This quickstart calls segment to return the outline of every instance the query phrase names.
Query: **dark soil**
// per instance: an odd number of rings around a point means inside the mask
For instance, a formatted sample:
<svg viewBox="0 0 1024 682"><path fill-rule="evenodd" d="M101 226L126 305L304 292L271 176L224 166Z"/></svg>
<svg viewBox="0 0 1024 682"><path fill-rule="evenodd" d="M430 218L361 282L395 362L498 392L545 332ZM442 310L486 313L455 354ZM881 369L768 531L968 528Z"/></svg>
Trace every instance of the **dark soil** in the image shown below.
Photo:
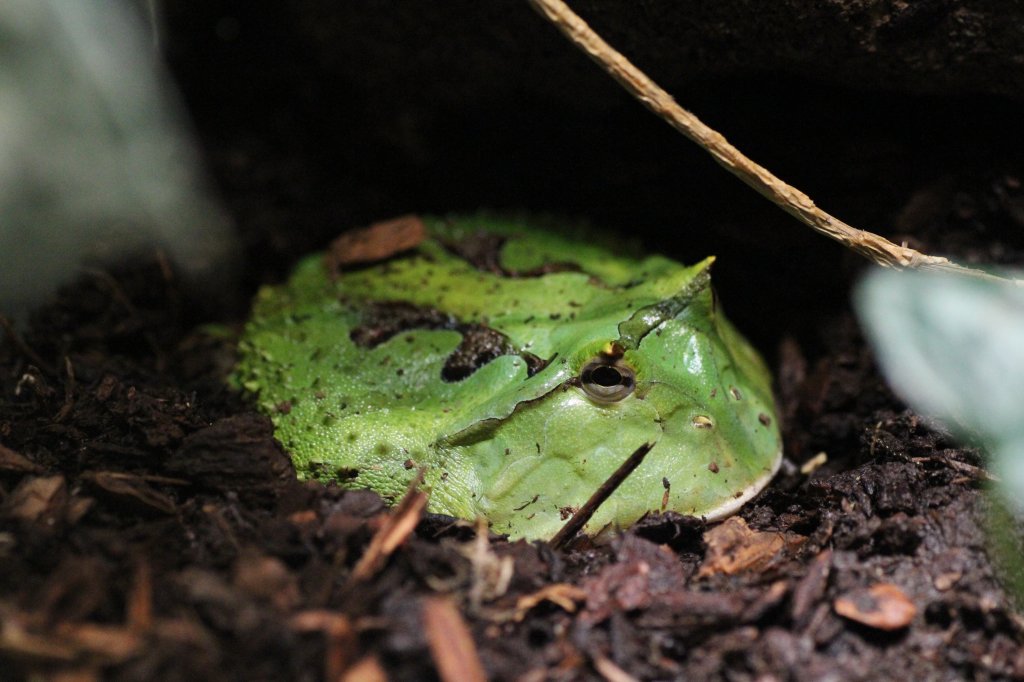
<svg viewBox="0 0 1024 682"><path fill-rule="evenodd" d="M787 455L796 464L740 512L739 519L716 527L672 515L648 518L609 544L593 545L583 539L555 551L544 543L509 542L485 535L468 523L427 516L419 519L415 496L392 512L373 494L298 481L267 420L222 381L234 358L225 329L199 326L198 306L160 259L143 260L87 275L35 313L26 330L8 333L0 347L0 678L154 680L548 679L884 680L1024 679L1024 620L987 549L988 502L984 453L956 444L942 427L908 411L883 383L845 302L856 261L792 228L787 249L737 227L750 217L776 214L745 198L734 199L714 180L706 197L694 200L700 247L717 239L742 267L722 272L725 303L770 358L773 358ZM280 276L303 250L322 245L361 216L432 206L398 148L384 161L358 146L345 161L366 172L330 171L321 152L309 152L317 125L302 126L302 97L292 110L259 91L229 94L223 110L195 73L202 30L193 28L172 50L218 183L239 224L251 270L249 288ZM991 128L968 131L961 138L909 134L920 122L913 117L894 133L886 117L853 130L804 130L806 149L784 152L781 163L794 167L812 157L818 143L851 150L848 164L825 165L834 204L850 207L855 217L891 221L894 238L969 262L1024 263L1024 156L1010 143L998 155ZM567 190L566 200L549 187L537 207L579 214L607 227L649 197L667 196L636 228L654 245L683 254L686 240L663 240L651 226L690 206L677 197L686 179L717 171L712 165L652 171L642 150L615 161L622 147L608 144L581 164L601 158L615 192ZM500 126L484 135L469 129L467 146L454 152L470 168L445 171L443 181L465 180L466 191L438 189L437 202L530 207L529 192L566 169L541 169L537 178L517 177L508 195L474 176L474 144L516 133ZM950 129L973 108L907 99L903 111L933 111L929 131ZM267 75L270 84L284 83L291 67L288 57L260 55L279 70ZM509 151L511 168L527 165L542 143L526 142L526 152ZM635 134L638 147L661 144L657 121ZM631 101L609 106L608 117L629 129ZM824 452L824 463L806 476L797 469ZM608 124L582 121L578 152L586 135ZM982 102L982 110L1017 111L1017 105ZM458 135L418 131L436 145ZM243 312L225 310L219 322L237 324ZM201 27L205 10L178 11ZM345 122L360 130L367 112L358 112ZM293 130L288 141L267 142L281 129ZM762 218L774 230L787 219ZM276 43L285 53L302 41Z"/></svg>
<svg viewBox="0 0 1024 682"><path fill-rule="evenodd" d="M824 451L829 461L809 476L786 474L740 514L749 526L721 552L718 538L697 522L672 516L650 518L606 546L579 541L565 550L475 537L471 525L426 517L402 546L353 584L353 570L389 513L375 496L298 481L266 418L253 413L221 383L232 349L215 334L191 328L173 280L154 262L80 280L34 317L31 328L17 343L9 336L0 357L2 506L1 651L12 675L60 671L119 679L336 679L341 670L381 668L395 679L430 679L453 636L424 625L440 594L455 603L473 635L473 647L488 675L498 679L615 679L615 667L642 679L979 679L1024 676L1024 626L985 551L984 463L976 450L958 448L940 429L903 409L882 383L849 315L840 314L822 332L823 355L809 359L794 339L786 340L778 373L788 452L797 463ZM878 583L892 584L915 609L909 621L872 626L838 615L837 604Z"/></svg>

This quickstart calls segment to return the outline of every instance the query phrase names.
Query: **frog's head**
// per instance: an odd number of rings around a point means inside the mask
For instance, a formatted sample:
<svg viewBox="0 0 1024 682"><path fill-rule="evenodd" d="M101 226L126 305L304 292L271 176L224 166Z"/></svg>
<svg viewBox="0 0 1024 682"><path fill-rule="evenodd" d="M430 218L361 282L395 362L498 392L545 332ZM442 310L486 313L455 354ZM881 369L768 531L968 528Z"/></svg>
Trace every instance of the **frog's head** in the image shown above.
<svg viewBox="0 0 1024 682"><path fill-rule="evenodd" d="M582 314L575 334L570 323L561 327L559 353L548 366L504 397L503 406L455 438L463 451L472 456L478 472L479 503L497 531L525 537L547 537L553 534L632 452L645 443L655 443L644 461L602 506L584 529L592 535L609 526L626 527L648 512L667 510L714 520L733 513L767 484L781 463L781 447L768 372L753 349L718 311L708 273L710 260L700 265L677 294L641 307L612 327L595 325ZM503 403L499 396L490 407Z"/></svg>

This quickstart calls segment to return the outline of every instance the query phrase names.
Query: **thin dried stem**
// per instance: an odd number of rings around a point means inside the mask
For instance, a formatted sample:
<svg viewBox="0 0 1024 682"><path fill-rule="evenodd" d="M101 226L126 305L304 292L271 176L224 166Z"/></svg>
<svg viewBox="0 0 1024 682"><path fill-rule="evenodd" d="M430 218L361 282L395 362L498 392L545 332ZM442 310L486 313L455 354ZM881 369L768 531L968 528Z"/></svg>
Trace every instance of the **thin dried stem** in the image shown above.
<svg viewBox="0 0 1024 682"><path fill-rule="evenodd" d="M642 462L655 443L646 443L635 450L594 492L590 497L550 540L549 545L556 550L565 546L584 526L592 517L597 510L615 491L621 484Z"/></svg>
<svg viewBox="0 0 1024 682"><path fill-rule="evenodd" d="M533 7L644 105L689 139L710 153L717 162L758 192L814 230L837 241L861 255L882 266L937 271L988 279L1005 280L980 270L958 265L943 257L931 256L892 242L876 234L855 228L818 208L806 194L786 183L739 151L720 134L683 108L669 94L599 36L561 0L528 0ZM1024 281L1012 280L1019 285Z"/></svg>

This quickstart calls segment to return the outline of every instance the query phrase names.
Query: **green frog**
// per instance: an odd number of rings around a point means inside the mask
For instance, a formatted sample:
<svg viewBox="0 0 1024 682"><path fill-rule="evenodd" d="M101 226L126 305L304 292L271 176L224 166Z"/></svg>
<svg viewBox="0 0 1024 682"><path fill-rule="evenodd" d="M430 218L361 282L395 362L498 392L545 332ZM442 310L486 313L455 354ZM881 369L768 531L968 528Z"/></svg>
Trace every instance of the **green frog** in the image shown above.
<svg viewBox="0 0 1024 682"><path fill-rule="evenodd" d="M452 218L408 217L344 236L328 256L313 255L300 262L287 284L261 288L239 346L239 361L232 378L273 419L276 436L290 452L300 475L376 492L395 502L422 470L431 511L466 519L486 517L493 531L517 538L550 538L630 454L645 444L654 444L641 464L599 508L583 529L590 534L626 527L648 513L667 510L716 520L734 512L769 483L781 462L781 444L769 373L759 355L724 316L709 281L712 256L688 267L661 255L636 256L577 230L577 235L544 222L482 214Z"/></svg>

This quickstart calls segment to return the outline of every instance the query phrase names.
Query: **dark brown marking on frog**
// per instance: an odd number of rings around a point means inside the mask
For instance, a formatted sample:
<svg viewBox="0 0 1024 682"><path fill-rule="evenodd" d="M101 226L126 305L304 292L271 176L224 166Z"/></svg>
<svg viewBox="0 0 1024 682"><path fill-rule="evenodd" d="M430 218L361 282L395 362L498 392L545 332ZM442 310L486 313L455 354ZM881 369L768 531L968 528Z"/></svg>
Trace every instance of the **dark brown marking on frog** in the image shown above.
<svg viewBox="0 0 1024 682"><path fill-rule="evenodd" d="M442 241L443 246L452 254L464 260L478 270L500 276L512 278L538 277L548 274L562 272L581 272L581 268L576 264L568 262L549 262L522 272L505 268L501 263L501 252L509 237L481 231L456 240Z"/></svg>
<svg viewBox="0 0 1024 682"><path fill-rule="evenodd" d="M442 371L442 379L450 382L459 381L469 376L475 371L497 357L516 354L516 350L506 336L488 327L480 325L467 325L459 331L462 333L462 342L449 356Z"/></svg>
<svg viewBox="0 0 1024 682"><path fill-rule="evenodd" d="M404 302L379 302L371 304L364 312L362 324L352 329L349 337L356 345L366 348L374 348L402 332L417 329L442 330L456 328L459 322L455 317L435 309Z"/></svg>
<svg viewBox="0 0 1024 682"><path fill-rule="evenodd" d="M462 335L462 342L448 358L442 372L442 380L452 382L464 379L489 362L503 355L518 355L526 362L528 376L532 376L548 363L534 354L516 349L507 336L489 327L477 324L458 325L457 329Z"/></svg>
<svg viewBox="0 0 1024 682"><path fill-rule="evenodd" d="M501 249L507 240L505 236L480 231L457 240L443 241L443 245L448 251L472 265L475 269L502 276L507 274L500 264Z"/></svg>
<svg viewBox="0 0 1024 682"><path fill-rule="evenodd" d="M373 348L404 332L416 330L450 330L459 332L462 337L460 344L449 356L443 369L441 378L445 381L454 382L463 380L491 361L503 355L518 355L526 363L528 376L532 376L547 365L546 361L531 353L517 349L508 337L500 332L482 324L461 322L454 316L432 308L404 302L376 302L364 310L362 323L350 332L350 339L360 347Z"/></svg>

